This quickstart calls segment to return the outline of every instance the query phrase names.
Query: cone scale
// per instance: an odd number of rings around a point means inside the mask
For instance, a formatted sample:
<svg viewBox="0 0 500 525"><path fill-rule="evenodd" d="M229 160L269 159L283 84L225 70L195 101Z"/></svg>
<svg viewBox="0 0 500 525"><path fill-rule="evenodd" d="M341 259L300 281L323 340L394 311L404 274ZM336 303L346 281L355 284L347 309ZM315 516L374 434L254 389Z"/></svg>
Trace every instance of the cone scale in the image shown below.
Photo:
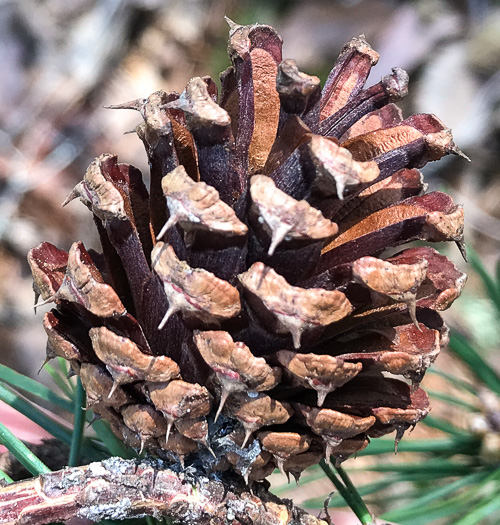
<svg viewBox="0 0 500 525"><path fill-rule="evenodd" d="M43 319L48 338L47 357L62 356L82 379L92 411L109 422L114 433L131 446L183 464L201 457L214 470L235 470L248 481L263 479L276 467L298 479L302 470L324 459L339 463L368 445L370 439L394 432L397 440L429 412L429 402L419 383L447 340L448 331L438 312L448 308L461 291L467 277L432 247L403 248L413 240L463 243L463 210L442 192L427 193L419 168L448 154L460 154L449 129L433 115L415 115L405 119L395 103L406 95L409 76L398 68L369 89L363 86L379 55L361 38L354 38L343 48L322 90L318 78L299 72L293 60L282 60L281 39L273 28L264 25L240 26L231 22L228 49L232 64L221 76L221 93L209 77L193 78L181 94L161 92L113 108L138 110L144 121L135 130L145 146L150 166L150 188L145 187L141 172L107 153L96 158L64 204L78 198L92 213L102 242L102 254L90 254L79 241L66 252L44 242L28 254L37 296L55 306ZM385 257L386 250L400 246L401 252Z"/></svg>

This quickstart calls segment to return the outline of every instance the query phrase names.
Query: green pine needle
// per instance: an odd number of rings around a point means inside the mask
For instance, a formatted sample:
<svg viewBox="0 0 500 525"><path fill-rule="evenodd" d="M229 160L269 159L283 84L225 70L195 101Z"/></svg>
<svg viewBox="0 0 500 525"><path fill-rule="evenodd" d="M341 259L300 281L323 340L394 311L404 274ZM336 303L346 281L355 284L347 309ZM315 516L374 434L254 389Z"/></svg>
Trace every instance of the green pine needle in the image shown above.
<svg viewBox="0 0 500 525"><path fill-rule="evenodd" d="M137 457L133 450L125 445L124 443L115 436L110 428L109 423L102 419L99 419L93 422L92 426L101 442L106 446L112 456L118 456L127 459L131 459Z"/></svg>
<svg viewBox="0 0 500 525"><path fill-rule="evenodd" d="M434 399L450 404L460 407L468 411L475 412L480 412L478 407L459 398L440 392L432 390L426 389L427 394Z"/></svg>
<svg viewBox="0 0 500 525"><path fill-rule="evenodd" d="M46 363L43 369L49 374L54 382L66 396L72 399L74 391L70 386L72 384L68 380L66 376L63 376L61 372L57 371L50 363Z"/></svg>
<svg viewBox="0 0 500 525"><path fill-rule="evenodd" d="M48 402L50 402L63 409L63 410L72 411L72 402L62 398L51 389L37 381L15 371L4 365L0 364L0 380L10 385L16 389L36 396Z"/></svg>
<svg viewBox="0 0 500 525"><path fill-rule="evenodd" d="M51 471L36 455L27 448L25 444L21 441L4 425L0 422L0 441L19 461L29 472L35 476L42 474L50 473Z"/></svg>
<svg viewBox="0 0 500 525"><path fill-rule="evenodd" d="M483 283L485 290L493 304L496 308L498 313L500 314L500 279L497 281L488 273L476 251L470 246L467 247L468 258L472 267L481 279Z"/></svg>
<svg viewBox="0 0 500 525"><path fill-rule="evenodd" d="M484 472L477 472L463 477L449 484L433 489L424 489L424 495L401 508L390 511L381 516L384 519L395 521L400 521L406 517L411 515L414 510L424 507L437 500L441 501L448 496L470 485L474 485L485 479L488 473L483 471Z"/></svg>
<svg viewBox="0 0 500 525"><path fill-rule="evenodd" d="M478 392L477 387L471 383L439 369L435 368L429 368L426 373L429 374L434 374L444 378L445 379L454 386L466 391L475 396L477 396Z"/></svg>
<svg viewBox="0 0 500 525"><path fill-rule="evenodd" d="M497 493L493 498L486 501L482 501L469 513L461 519L454 524L457 525L473 525L480 524L484 518L490 517L495 515L498 516L498 512L500 509L500 498Z"/></svg>
<svg viewBox="0 0 500 525"><path fill-rule="evenodd" d="M426 505L416 505L409 508L389 512L384 515L384 519L396 520L402 524L423 525L443 517L458 514L464 514L464 511L470 510L470 506L475 503L478 499L487 495L499 495L500 468L492 472L485 472L481 480L471 484L467 491L461 492L448 499L439 498L434 504Z"/></svg>
<svg viewBox="0 0 500 525"><path fill-rule="evenodd" d="M6 482L7 484L14 483L14 480L6 473L2 470L0 468L0 480L2 480Z"/></svg>
<svg viewBox="0 0 500 525"><path fill-rule="evenodd" d="M72 467L78 465L83 438L85 419L86 396L85 391L81 383L80 378L78 378L74 403L74 423L69 455L68 466Z"/></svg>
<svg viewBox="0 0 500 525"><path fill-rule="evenodd" d="M71 435L70 431L49 417L37 407L3 385L0 383L0 399L37 424L57 439L61 440L68 445L70 444Z"/></svg>
<svg viewBox="0 0 500 525"><path fill-rule="evenodd" d="M484 359L471 344L466 338L459 334L455 333L450 336L449 347L468 367L475 376L498 395L500 395L500 377L496 372Z"/></svg>
<svg viewBox="0 0 500 525"><path fill-rule="evenodd" d="M456 427L451 423L442 418L429 415L423 419L422 423L429 427L437 429L449 434L457 436L468 435L467 432Z"/></svg>
<svg viewBox="0 0 500 525"><path fill-rule="evenodd" d="M374 472L389 472L412 473L426 472L431 473L445 473L448 475L460 475L470 473L474 470L483 466L480 462L476 461L459 462L446 459L441 459L435 458L431 461L419 462L409 462L401 463L401 462L385 464L378 464L373 466L369 466L350 468L349 472L369 471Z"/></svg>
<svg viewBox="0 0 500 525"><path fill-rule="evenodd" d="M55 438L61 440L65 445L71 446L71 431L55 421L51 418L38 407L19 396L19 395L0 383L0 399L15 409L45 430ZM96 460L102 459L102 453L95 447L91 445L89 440L85 440L82 451L89 459Z"/></svg>
<svg viewBox="0 0 500 525"><path fill-rule="evenodd" d="M56 359L60 370L59 374L65 379L68 386L73 393L76 389L75 382L72 381L70 372L72 371L67 360L63 358L58 356Z"/></svg>
<svg viewBox="0 0 500 525"><path fill-rule="evenodd" d="M437 454L441 453L450 455L457 454L478 455L481 444L481 439L475 436L464 434L445 438L429 440L402 440L398 445L398 453L407 452L419 452ZM380 438L372 441L366 449L358 453L359 456L364 455L373 455L387 453L394 453L394 440Z"/></svg>
<svg viewBox="0 0 500 525"><path fill-rule="evenodd" d="M371 514L365 504L361 496L349 477L345 471L341 466L334 467L345 485L348 491L351 495L355 504L355 508L351 507L358 517L363 525L369 525L373 522L373 518Z"/></svg>
<svg viewBox="0 0 500 525"><path fill-rule="evenodd" d="M348 505L356 515L363 525L371 525L373 522L373 518L368 509L363 501L361 496L345 472L341 467L334 467L341 479L339 479L323 458L319 464L332 483L342 496Z"/></svg>

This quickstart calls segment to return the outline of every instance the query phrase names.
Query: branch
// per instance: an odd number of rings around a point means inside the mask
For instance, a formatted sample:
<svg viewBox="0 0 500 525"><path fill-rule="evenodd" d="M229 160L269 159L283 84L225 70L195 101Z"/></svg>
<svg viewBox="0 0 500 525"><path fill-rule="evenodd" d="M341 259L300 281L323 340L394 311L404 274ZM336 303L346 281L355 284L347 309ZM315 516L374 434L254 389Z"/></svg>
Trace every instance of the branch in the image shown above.
<svg viewBox="0 0 500 525"><path fill-rule="evenodd" d="M159 518L165 516L176 522L203 525L241 524L250 525L325 525L324 521L318 519L293 506L292 502L280 500L271 494L261 485L255 484L253 494L237 477L225 482L212 480L190 467L181 474L167 468L161 460L125 460L117 457L80 467L68 468L0 488L0 524L17 525L41 525L58 521L64 521L76 516L96 521L104 519L124 519L149 515Z"/></svg>

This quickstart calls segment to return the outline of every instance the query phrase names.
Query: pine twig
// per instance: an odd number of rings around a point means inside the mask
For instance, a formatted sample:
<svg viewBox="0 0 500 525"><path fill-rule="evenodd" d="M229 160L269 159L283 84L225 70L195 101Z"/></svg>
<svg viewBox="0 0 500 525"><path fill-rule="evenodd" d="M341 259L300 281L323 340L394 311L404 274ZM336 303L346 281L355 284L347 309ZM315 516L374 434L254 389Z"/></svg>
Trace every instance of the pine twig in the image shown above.
<svg viewBox="0 0 500 525"><path fill-rule="evenodd" d="M233 523L285 525L293 522L298 525L326 525L324 521L318 519L287 502L282 501L271 494L261 485L255 485L253 494L248 492L248 487L236 478L231 478L228 483L212 480L190 468L179 474L165 467L161 460L126 460L119 458L112 458L80 467L68 468L0 488L0 525L41 525L57 521L65 521L76 515L96 521L104 519L123 519L149 515L158 518L165 516L175 522L208 525L212 523Z"/></svg>

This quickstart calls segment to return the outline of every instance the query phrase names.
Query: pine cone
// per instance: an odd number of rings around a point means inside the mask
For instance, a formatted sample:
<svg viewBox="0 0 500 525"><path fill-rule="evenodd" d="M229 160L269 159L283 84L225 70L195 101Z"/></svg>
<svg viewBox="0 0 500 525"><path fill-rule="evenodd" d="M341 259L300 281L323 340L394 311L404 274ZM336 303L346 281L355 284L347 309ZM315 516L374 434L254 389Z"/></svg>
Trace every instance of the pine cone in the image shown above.
<svg viewBox="0 0 500 525"><path fill-rule="evenodd" d="M249 479L264 479L276 466L295 476L324 457L339 462L367 446L370 438L396 431L396 441L430 411L427 396L418 383L447 340L447 329L438 312L447 308L460 293L467 276L431 247L419 246L388 256L388 249L416 240L435 242L454 240L463 251L463 210L442 192L427 193L419 168L448 154L460 154L448 129L433 115L417 114L404 120L395 102L407 94L408 75L398 67L376 85L362 89L378 54L360 37L345 45L322 90L318 78L301 73L293 60L281 60L281 39L273 28L263 25L240 26L230 22L229 54L233 65L221 74L221 94L210 77L192 78L182 94L161 92L113 108L137 109L145 121L135 129L145 145L150 165L150 188L148 193L139 170L108 154L96 158L64 204L78 197L92 211L102 244L102 254L87 249L78 241L66 252L44 242L28 254L37 294L57 306L43 318L48 338L47 357L64 356L80 376L93 411L109 421L114 432L132 446L182 461L200 458L214 469L234 469Z"/></svg>

